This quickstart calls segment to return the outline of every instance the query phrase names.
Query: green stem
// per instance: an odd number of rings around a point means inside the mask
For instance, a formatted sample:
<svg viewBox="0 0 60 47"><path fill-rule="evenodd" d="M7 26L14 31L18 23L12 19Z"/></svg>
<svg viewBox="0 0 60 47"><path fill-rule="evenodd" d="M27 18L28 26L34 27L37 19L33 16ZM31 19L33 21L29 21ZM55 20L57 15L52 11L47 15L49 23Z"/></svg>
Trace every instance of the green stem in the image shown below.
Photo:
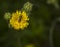
<svg viewBox="0 0 60 47"><path fill-rule="evenodd" d="M58 20L59 22L59 18L55 20L52 22L51 28L49 33L49 37L50 45L52 47L54 47L53 40L53 33L55 26L57 22Z"/></svg>
<svg viewBox="0 0 60 47"><path fill-rule="evenodd" d="M53 21L52 26L50 30L49 35L50 46L53 47L54 47L53 44L53 32L55 25L55 21L54 23Z"/></svg>
<svg viewBox="0 0 60 47"><path fill-rule="evenodd" d="M17 37L18 47L22 47L21 44L21 39L20 32L17 32Z"/></svg>

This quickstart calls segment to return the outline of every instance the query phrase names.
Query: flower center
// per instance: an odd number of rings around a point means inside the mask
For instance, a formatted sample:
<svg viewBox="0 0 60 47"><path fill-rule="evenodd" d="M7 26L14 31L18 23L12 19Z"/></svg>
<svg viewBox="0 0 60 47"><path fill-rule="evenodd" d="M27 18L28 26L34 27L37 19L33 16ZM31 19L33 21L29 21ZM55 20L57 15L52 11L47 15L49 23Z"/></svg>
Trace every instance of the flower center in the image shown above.
<svg viewBox="0 0 60 47"><path fill-rule="evenodd" d="M19 15L18 22L21 22L22 18L22 14L20 17Z"/></svg>

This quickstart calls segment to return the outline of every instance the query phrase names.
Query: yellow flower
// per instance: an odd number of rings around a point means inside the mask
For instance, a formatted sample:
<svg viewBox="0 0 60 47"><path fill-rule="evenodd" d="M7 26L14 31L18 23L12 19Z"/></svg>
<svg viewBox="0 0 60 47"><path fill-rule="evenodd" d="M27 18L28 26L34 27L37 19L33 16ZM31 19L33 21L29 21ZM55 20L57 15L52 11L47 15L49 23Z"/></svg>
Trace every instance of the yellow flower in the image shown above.
<svg viewBox="0 0 60 47"><path fill-rule="evenodd" d="M36 47L32 44L29 44L24 47Z"/></svg>
<svg viewBox="0 0 60 47"><path fill-rule="evenodd" d="M28 20L29 22L29 19L25 11L21 11L23 12L17 10L15 13L12 13L12 16L9 22L9 23L13 28L17 30L22 29L23 29L29 25Z"/></svg>

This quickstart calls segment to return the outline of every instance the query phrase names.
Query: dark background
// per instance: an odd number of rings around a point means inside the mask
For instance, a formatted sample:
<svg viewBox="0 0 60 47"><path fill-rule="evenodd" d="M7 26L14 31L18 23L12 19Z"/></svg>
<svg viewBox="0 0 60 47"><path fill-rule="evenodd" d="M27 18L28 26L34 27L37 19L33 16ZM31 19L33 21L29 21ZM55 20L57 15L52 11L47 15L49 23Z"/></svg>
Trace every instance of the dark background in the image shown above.
<svg viewBox="0 0 60 47"><path fill-rule="evenodd" d="M49 4L48 5L47 0L0 0L0 47L24 47L26 46L24 45L33 44L37 47L52 47L53 44L54 46L55 47L60 47L60 20L57 20L59 18L60 19L59 16L60 18L60 8L56 8L53 4ZM23 30L16 31L15 29L11 28L9 28L8 24L10 23L8 21L4 19L4 15L6 12L10 12L11 13L16 11L17 10L21 10L21 9L26 2L28 2L28 1L32 3L33 5L32 11L31 12L29 16L30 20L29 21L29 26ZM59 2L60 4L60 1L58 0L58 3L60 6ZM50 39L52 38L52 43ZM49 32L53 31L52 32L52 33ZM52 28L53 25L53 30ZM53 36L50 36L51 35Z"/></svg>

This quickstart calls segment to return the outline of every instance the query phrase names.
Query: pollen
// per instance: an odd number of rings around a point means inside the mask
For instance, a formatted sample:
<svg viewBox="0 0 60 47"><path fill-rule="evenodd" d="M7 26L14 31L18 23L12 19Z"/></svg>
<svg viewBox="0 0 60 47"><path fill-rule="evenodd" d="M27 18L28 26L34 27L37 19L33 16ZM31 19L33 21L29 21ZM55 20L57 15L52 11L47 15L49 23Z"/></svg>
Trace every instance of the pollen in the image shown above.
<svg viewBox="0 0 60 47"><path fill-rule="evenodd" d="M17 10L16 12L12 13L12 16L9 22L9 23L13 28L17 30L22 29L22 30L30 24L28 23L29 19L27 13L25 11L21 11L23 12Z"/></svg>

